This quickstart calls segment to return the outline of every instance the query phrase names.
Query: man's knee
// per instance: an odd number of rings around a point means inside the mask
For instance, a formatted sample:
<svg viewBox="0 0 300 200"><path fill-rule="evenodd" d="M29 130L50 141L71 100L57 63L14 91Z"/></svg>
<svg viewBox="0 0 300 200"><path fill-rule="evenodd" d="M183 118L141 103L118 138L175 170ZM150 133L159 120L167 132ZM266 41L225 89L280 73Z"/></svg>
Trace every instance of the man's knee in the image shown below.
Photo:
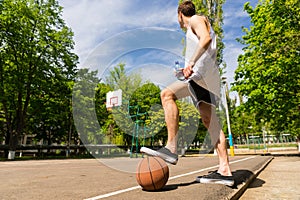
<svg viewBox="0 0 300 200"><path fill-rule="evenodd" d="M171 100L176 100L175 94L170 90L168 89L163 89L160 95L161 97L162 102L165 102Z"/></svg>

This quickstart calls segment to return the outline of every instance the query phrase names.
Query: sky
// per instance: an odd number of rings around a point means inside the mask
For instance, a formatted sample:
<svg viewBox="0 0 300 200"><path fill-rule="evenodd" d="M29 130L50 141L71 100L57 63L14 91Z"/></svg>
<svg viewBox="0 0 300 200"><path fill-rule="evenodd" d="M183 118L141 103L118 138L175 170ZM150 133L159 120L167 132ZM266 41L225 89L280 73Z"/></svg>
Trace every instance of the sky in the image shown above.
<svg viewBox="0 0 300 200"><path fill-rule="evenodd" d="M183 65L182 51L183 47L182 40L184 34L179 27L177 19L177 12L178 0L109 0L59 0L59 4L63 7L63 18L74 33L75 47L74 51L79 57L79 67L87 67L99 71L99 75L104 77L107 72L114 66L119 63L125 63L127 68L128 73L142 72L143 79L144 78L161 85L166 85L175 80L172 74L172 67L177 59ZM225 76L230 84L234 81L234 72L237 66L237 56L243 53L241 44L236 41L236 38L240 38L244 34L241 27L250 27L250 20L248 14L243 11L243 5L248 1L240 0L227 0L223 7L224 19L224 37L223 42L225 43L224 58L227 65ZM257 0L248 0L252 6L256 5Z"/></svg>

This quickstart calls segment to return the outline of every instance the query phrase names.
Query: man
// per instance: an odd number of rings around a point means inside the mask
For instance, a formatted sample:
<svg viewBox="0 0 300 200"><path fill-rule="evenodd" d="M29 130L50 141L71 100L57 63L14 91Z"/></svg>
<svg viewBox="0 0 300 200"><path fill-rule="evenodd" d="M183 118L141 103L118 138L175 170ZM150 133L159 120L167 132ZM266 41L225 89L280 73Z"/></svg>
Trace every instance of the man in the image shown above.
<svg viewBox="0 0 300 200"><path fill-rule="evenodd" d="M205 16L196 15L195 6L191 1L185 1L178 6L178 20L180 27L186 29L186 53L185 58L187 62L183 71L185 77L185 81L177 81L170 85L161 92L161 99L165 114L165 118L168 134L168 138L166 146L156 151L142 146L140 151L149 155L157 156L172 164L176 165L178 160L177 149L177 137L179 116L179 112L175 101L184 97L191 96L196 107L199 111L203 123L210 134L212 142L219 156L219 167L217 171L202 177L197 178L197 181L204 183L219 183L231 186L235 183L229 166L228 155L226 147L226 141L224 133L221 129L215 110L216 104L216 100L219 96L220 92L220 81L219 72L216 63L216 37L208 20Z"/></svg>

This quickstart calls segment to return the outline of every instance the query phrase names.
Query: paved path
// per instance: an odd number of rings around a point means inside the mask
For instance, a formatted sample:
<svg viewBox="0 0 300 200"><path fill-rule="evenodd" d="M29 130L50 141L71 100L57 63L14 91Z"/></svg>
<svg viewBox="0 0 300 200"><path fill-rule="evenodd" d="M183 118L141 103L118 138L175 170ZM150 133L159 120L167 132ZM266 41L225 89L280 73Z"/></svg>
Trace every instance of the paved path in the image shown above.
<svg viewBox="0 0 300 200"><path fill-rule="evenodd" d="M124 165L135 168L138 159L123 158L106 160L105 165L97 160L93 159L79 160L54 160L32 161L16 161L0 162L0 200L33 200L31 199L47 200L89 199L147 199L151 200L156 199L170 199L174 200L178 199L207 199L211 200L218 199L231 199L238 198L247 185L247 183L273 158L269 156L254 156L238 156L230 157L231 166L235 180L237 184L235 188L231 188L223 185L203 184L193 182L196 176L207 174L209 171L217 169L218 161L217 156L193 157L185 157L181 158L176 166L169 165L170 173L170 177L168 183L161 191L155 192L147 192L142 190L137 184L135 177L135 173L130 173L110 168L115 166L119 167ZM111 167L106 166L107 164Z"/></svg>
<svg viewBox="0 0 300 200"><path fill-rule="evenodd" d="M300 157L292 157L275 157L272 161L258 176L249 186L245 193L242 195L241 200L263 200L261 199L268 200L300 200Z"/></svg>

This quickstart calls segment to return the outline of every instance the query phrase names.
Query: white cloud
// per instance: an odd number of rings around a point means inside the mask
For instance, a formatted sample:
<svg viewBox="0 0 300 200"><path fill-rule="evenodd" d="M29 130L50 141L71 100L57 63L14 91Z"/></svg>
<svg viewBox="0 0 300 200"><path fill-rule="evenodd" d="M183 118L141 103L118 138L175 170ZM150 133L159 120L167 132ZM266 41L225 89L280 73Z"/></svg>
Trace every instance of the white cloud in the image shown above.
<svg viewBox="0 0 300 200"><path fill-rule="evenodd" d="M60 0L60 3L64 8L63 16L69 26L71 27L75 34L75 51L79 56L81 61L83 61L90 51L96 47L102 41L120 32L141 27L158 26L168 27L173 26L177 23L176 12L176 4L165 3L163 4L157 0L148 2L137 0L126 1L124 0L115 0L111 1L101 0Z"/></svg>
<svg viewBox="0 0 300 200"><path fill-rule="evenodd" d="M87 55L87 54L95 44L99 35L105 36L111 26L112 25L120 23L121 19L114 14L122 10L126 10L126 1L119 0L109 1L85 0L77 0L76 2L71 0L61 0L61 4L64 8L63 16L67 23L72 29L75 35L74 37L75 41L75 52L81 57L81 55ZM116 12L109 12L113 9ZM116 4L112 4L113 1Z"/></svg>
<svg viewBox="0 0 300 200"><path fill-rule="evenodd" d="M177 80L175 77L173 69L169 66L164 65L156 63L146 63L128 72L131 74L138 73L142 76L143 80L152 82L162 88L164 88L173 82Z"/></svg>
<svg viewBox="0 0 300 200"><path fill-rule="evenodd" d="M226 61L227 67L226 71L226 75L230 82L234 81L233 80L234 74L234 72L236 68L238 63L237 62L238 56L243 53L241 47L232 45L233 46L228 47L228 51L227 49L224 53L224 58Z"/></svg>

